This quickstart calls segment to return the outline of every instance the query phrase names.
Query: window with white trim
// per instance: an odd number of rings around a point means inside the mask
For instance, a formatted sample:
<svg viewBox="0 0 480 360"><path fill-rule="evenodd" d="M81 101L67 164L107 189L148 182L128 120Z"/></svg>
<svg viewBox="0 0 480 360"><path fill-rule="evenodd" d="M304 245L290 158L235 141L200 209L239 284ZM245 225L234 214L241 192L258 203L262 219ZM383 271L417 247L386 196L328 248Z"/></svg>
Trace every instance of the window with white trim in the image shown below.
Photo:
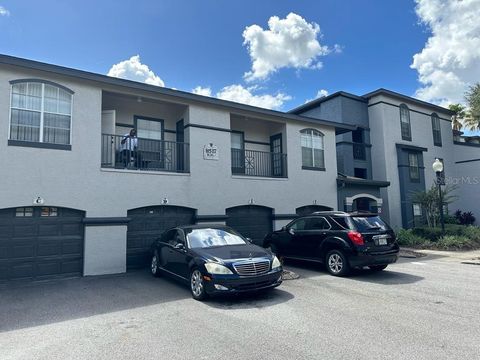
<svg viewBox="0 0 480 360"><path fill-rule="evenodd" d="M320 131L313 129L305 129L301 131L302 162L302 167L307 168L318 169L325 170L324 151L324 135Z"/></svg>
<svg viewBox="0 0 480 360"><path fill-rule="evenodd" d="M420 171L418 153L414 153L412 152L408 154L409 173L410 179L411 181L416 182L420 181Z"/></svg>
<svg viewBox="0 0 480 360"><path fill-rule="evenodd" d="M66 145L70 145L71 129L72 94L64 89L48 83L38 82L17 82L12 84L11 94L10 119L10 128L9 139L19 141Z"/></svg>
<svg viewBox="0 0 480 360"><path fill-rule="evenodd" d="M411 131L410 114L409 109L406 104L401 104L399 108L400 108L400 112L401 132L402 140L412 141Z"/></svg>
<svg viewBox="0 0 480 360"><path fill-rule="evenodd" d="M431 117L434 145L437 146L442 146L441 128L439 116L435 113L432 113Z"/></svg>

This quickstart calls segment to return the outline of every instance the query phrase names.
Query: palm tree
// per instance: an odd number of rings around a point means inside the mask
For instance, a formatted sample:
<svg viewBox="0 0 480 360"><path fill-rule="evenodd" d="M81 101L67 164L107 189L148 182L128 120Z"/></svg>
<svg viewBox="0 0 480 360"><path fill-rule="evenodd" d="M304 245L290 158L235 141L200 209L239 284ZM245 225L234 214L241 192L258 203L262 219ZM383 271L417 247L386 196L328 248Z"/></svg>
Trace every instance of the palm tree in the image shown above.
<svg viewBox="0 0 480 360"><path fill-rule="evenodd" d="M477 83L469 87L469 88L465 94L465 98L469 106L470 110L468 116L465 116L463 123L469 129L473 131L480 130L480 83Z"/></svg>
<svg viewBox="0 0 480 360"><path fill-rule="evenodd" d="M455 113L452 117L452 126L453 130L460 131L463 126L462 120L465 118L466 112L466 108L465 106L458 103L456 104L451 104L449 105L449 109Z"/></svg>

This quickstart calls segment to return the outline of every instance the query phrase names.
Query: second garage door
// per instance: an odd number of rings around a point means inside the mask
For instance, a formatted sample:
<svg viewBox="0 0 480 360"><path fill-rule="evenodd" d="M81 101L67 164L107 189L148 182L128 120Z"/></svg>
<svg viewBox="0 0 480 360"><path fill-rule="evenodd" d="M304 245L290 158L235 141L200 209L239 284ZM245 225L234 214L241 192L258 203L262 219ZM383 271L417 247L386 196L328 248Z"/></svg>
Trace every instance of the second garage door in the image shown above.
<svg viewBox="0 0 480 360"><path fill-rule="evenodd" d="M226 224L240 233L245 237L251 238L256 245L263 245L263 240L266 234L272 231L272 209L267 207L254 205L247 205L243 206L239 206L226 209L227 220Z"/></svg>
<svg viewBox="0 0 480 360"><path fill-rule="evenodd" d="M127 269L141 268L147 266L150 260L150 245L166 230L174 226L194 224L195 220L196 210L191 208L176 206L152 206L134 209L128 211L128 216L131 220L128 225L127 238Z"/></svg>

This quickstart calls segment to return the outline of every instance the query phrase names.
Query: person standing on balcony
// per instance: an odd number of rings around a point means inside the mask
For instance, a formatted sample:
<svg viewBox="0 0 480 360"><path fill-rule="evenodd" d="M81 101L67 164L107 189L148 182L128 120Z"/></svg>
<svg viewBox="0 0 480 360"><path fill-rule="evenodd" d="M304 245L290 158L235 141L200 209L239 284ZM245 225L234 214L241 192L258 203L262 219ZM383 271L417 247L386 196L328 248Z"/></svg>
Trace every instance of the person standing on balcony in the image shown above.
<svg viewBox="0 0 480 360"><path fill-rule="evenodd" d="M134 167L138 167L138 156L137 151L138 141L137 136L136 129L131 129L129 133L125 134L121 142L121 158L125 168L129 167L132 162Z"/></svg>

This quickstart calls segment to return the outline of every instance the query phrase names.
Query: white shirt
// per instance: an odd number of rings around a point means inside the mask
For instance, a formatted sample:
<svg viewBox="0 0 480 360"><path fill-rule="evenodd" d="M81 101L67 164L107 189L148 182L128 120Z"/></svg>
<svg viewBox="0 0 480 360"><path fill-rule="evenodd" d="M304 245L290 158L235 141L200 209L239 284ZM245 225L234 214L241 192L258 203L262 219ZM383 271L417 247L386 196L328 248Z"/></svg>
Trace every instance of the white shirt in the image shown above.
<svg viewBox="0 0 480 360"><path fill-rule="evenodd" d="M132 151L136 150L136 149L138 145L138 141L137 137L131 137L129 132L128 134L125 134L122 140L122 141L125 140L124 144L120 143L121 149L122 150L128 150Z"/></svg>

